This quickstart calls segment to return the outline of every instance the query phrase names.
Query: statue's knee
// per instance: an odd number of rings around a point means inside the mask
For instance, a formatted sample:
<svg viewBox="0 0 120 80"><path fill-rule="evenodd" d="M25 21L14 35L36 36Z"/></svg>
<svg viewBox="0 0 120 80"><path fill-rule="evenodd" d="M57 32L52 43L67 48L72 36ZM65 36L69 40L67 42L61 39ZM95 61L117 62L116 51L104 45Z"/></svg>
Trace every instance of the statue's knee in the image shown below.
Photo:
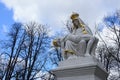
<svg viewBox="0 0 120 80"><path fill-rule="evenodd" d="M91 40L95 41L96 39L97 38L93 36L92 35Z"/></svg>
<svg viewBox="0 0 120 80"><path fill-rule="evenodd" d="M92 37L92 39L93 41L98 42L100 40L96 37Z"/></svg>
<svg viewBox="0 0 120 80"><path fill-rule="evenodd" d="M99 39L95 37L95 39L98 43Z"/></svg>
<svg viewBox="0 0 120 80"><path fill-rule="evenodd" d="M81 40L80 43L86 43L86 41L85 40Z"/></svg>
<svg viewBox="0 0 120 80"><path fill-rule="evenodd" d="M72 41L68 40L67 39L66 44L70 44L71 42Z"/></svg>

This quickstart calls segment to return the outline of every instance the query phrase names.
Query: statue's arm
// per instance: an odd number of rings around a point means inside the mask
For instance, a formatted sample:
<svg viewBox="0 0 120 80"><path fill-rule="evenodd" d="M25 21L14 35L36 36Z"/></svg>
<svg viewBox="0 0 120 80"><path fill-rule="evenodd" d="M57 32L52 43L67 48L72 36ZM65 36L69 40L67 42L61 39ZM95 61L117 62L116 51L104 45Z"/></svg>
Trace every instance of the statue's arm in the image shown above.
<svg viewBox="0 0 120 80"><path fill-rule="evenodd" d="M76 43L80 41L80 37L81 36L77 35L70 34L68 35L64 38L64 42L67 42L65 41L69 40Z"/></svg>

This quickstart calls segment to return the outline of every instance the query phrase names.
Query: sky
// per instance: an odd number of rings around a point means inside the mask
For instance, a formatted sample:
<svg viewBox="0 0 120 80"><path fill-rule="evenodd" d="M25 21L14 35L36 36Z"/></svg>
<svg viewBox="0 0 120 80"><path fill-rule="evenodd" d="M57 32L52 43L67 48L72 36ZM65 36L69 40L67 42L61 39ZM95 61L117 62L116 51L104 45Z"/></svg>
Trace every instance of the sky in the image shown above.
<svg viewBox="0 0 120 80"><path fill-rule="evenodd" d="M5 38L7 31L8 33L9 27L13 22L14 24L13 16L12 18L13 14L13 11L8 9L9 8L5 7L5 5L1 3L0 4L0 39L3 38Z"/></svg>
<svg viewBox="0 0 120 80"><path fill-rule="evenodd" d="M104 16L115 11L115 10L120 9L120 4L119 6L120 0L0 0L0 29L1 27L0 34L0 38L5 36L4 35L9 31L9 26L15 22L21 22L25 23L31 21L35 21L39 23L44 25L48 25L49 28L54 32L54 31L58 31L63 28L66 26L64 25L66 22L66 21L70 19L70 15L74 12L80 13L79 14L81 19L94 31L95 25L95 24L100 22Z"/></svg>

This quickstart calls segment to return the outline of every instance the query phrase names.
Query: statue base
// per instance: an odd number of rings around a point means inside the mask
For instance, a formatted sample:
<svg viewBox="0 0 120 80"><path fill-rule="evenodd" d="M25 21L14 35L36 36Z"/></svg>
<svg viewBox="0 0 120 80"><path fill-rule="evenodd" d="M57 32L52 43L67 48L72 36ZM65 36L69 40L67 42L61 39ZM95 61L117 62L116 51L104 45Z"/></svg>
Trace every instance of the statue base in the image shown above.
<svg viewBox="0 0 120 80"><path fill-rule="evenodd" d="M101 63L95 58L91 56L87 57L83 57L71 58L60 62L58 67L56 69L52 70L53 74L55 74L57 79L55 80L107 80L108 74L104 69Z"/></svg>

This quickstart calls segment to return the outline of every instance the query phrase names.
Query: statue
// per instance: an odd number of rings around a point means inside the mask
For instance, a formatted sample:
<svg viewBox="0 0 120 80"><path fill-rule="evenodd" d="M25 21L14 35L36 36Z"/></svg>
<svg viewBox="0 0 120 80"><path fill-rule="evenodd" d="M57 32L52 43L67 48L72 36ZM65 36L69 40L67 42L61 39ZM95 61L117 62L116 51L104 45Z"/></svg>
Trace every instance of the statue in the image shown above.
<svg viewBox="0 0 120 80"><path fill-rule="evenodd" d="M69 34L64 37L59 39L53 40L53 45L57 47L61 47L62 49L62 55L64 59L68 59L69 57L74 55L74 56L78 57L76 56L84 56L82 57L87 56L93 55L95 54L95 50L98 42L98 39L97 38L93 36L92 32L88 26L86 25L85 24L79 17L79 14L78 13L74 13L71 15L71 19L73 24L72 33Z"/></svg>

